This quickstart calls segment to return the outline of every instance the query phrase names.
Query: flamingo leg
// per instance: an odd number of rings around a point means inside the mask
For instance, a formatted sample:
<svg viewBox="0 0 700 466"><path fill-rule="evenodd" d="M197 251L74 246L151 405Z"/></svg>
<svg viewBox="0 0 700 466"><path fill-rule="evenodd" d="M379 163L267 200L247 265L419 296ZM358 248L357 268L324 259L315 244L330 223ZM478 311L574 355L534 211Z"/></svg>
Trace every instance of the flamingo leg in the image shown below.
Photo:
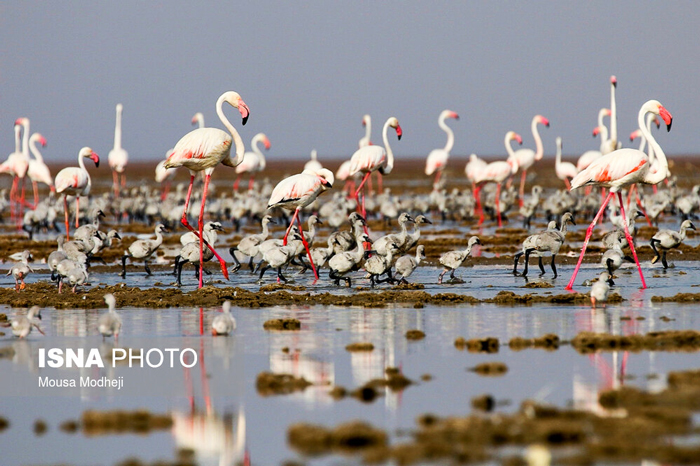
<svg viewBox="0 0 700 466"><path fill-rule="evenodd" d="M113 179L113 190L115 199L119 197L119 188L118 175L116 171L112 169Z"/></svg>
<svg viewBox="0 0 700 466"><path fill-rule="evenodd" d="M524 199L524 191L527 172L527 169L524 169L521 174L521 179L519 191L519 207L523 207ZM499 228L500 226L500 215L499 217Z"/></svg>
<svg viewBox="0 0 700 466"><path fill-rule="evenodd" d="M653 226L651 221L648 216L642 204L638 191L636 192L635 192L637 207L642 212L646 219L649 226L651 227Z"/></svg>
<svg viewBox="0 0 700 466"><path fill-rule="evenodd" d="M190 184L189 185L185 204L182 218L181 219L181 224L186 227L190 231L194 231L193 226L192 228L187 219L188 209L192 191L193 185L195 179L195 175L191 174Z"/></svg>
<svg viewBox="0 0 700 466"><path fill-rule="evenodd" d="M481 187L477 185L475 188L475 197L477 206L477 210L479 213L479 219L478 226L482 225L484 221L484 214L482 204L481 206L480 195Z"/></svg>
<svg viewBox="0 0 700 466"><path fill-rule="evenodd" d="M167 197L169 190L170 186L170 182L169 180L165 182L164 181L161 197L161 201L164 201Z"/></svg>
<svg viewBox="0 0 700 466"><path fill-rule="evenodd" d="M371 173L370 171L370 176L368 180L368 189L370 194L374 192L373 185L372 176L371 178Z"/></svg>
<svg viewBox="0 0 700 466"><path fill-rule="evenodd" d="M248 191L253 191L254 185L254 174L251 174L249 181L248 187Z"/></svg>
<svg viewBox="0 0 700 466"><path fill-rule="evenodd" d="M79 200L80 196L78 194L76 197L76 205L75 220L75 224L76 230L79 226Z"/></svg>
<svg viewBox="0 0 700 466"><path fill-rule="evenodd" d="M205 244L215 256L219 262L221 267L222 273L228 281L229 278L227 266L224 260L215 250L203 237L203 219L205 207L206 197L211 176L210 174L206 174L203 191L201 207L198 222L198 230L200 241L200 252L199 275L199 288L201 288L203 284L203 248Z"/></svg>
<svg viewBox="0 0 700 466"><path fill-rule="evenodd" d="M67 195L64 195L64 209L65 223L66 237L66 241L70 241L69 234L69 212L67 200ZM59 287L59 294L60 292L60 285Z"/></svg>
<svg viewBox="0 0 700 466"><path fill-rule="evenodd" d="M625 215L624 207L622 201L622 196L621 192L618 192L618 201L620 206L623 224L626 238L633 255L633 257L637 266L641 280L643 289L647 288L640 264L639 263L631 235L630 235Z"/></svg>
<svg viewBox="0 0 700 466"><path fill-rule="evenodd" d="M240 182L241 175L240 172L237 176L233 186L233 191L236 192L238 191L238 187Z"/></svg>
<svg viewBox="0 0 700 466"><path fill-rule="evenodd" d="M17 176L13 176L13 180L10 192L11 221L15 223L16 217L16 209L15 209L17 201L16 195L18 178Z"/></svg>
<svg viewBox="0 0 700 466"><path fill-rule="evenodd" d="M287 239L292 227L293 226L295 221L298 217L300 209L301 208L297 207L294 212L293 218L292 219L283 239L283 245L286 246L287 244Z"/></svg>
<svg viewBox="0 0 700 466"><path fill-rule="evenodd" d="M441 175L442 171L441 170L437 170L437 171L433 185L434 189L436 189L438 185Z"/></svg>
<svg viewBox="0 0 700 466"><path fill-rule="evenodd" d="M500 208L500 201L501 183L497 183L497 187L496 194L495 204L497 212L498 226L500 229L502 226L502 222Z"/></svg>
<svg viewBox="0 0 700 466"><path fill-rule="evenodd" d="M126 187L126 175L127 174L123 173L121 175L121 185L122 189L125 189Z"/></svg>
<svg viewBox="0 0 700 466"><path fill-rule="evenodd" d="M594 219L588 228L579 259L576 266L573 274L569 282L566 287L567 290L572 290L573 285L574 281L582 262L589 241L593 231L595 225L601 216L614 193L611 191L606 197L602 205Z"/></svg>
<svg viewBox="0 0 700 466"><path fill-rule="evenodd" d="M311 255L309 248L309 246L303 234L301 219L297 215L297 221L299 226L301 239L307 253L307 256L310 262L313 272L314 272L315 280L318 280L318 274Z"/></svg>
<svg viewBox="0 0 700 466"><path fill-rule="evenodd" d="M565 178L564 181L568 192L569 191L571 190L571 186L570 182L568 178Z"/></svg>

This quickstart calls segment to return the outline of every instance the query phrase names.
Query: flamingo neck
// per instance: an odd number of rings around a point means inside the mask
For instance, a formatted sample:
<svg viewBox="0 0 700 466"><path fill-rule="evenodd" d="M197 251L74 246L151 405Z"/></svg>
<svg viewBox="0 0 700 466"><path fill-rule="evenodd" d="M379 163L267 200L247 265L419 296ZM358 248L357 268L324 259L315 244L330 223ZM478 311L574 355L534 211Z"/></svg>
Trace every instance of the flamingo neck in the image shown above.
<svg viewBox="0 0 700 466"><path fill-rule="evenodd" d="M560 141L557 141L556 148L556 154L555 165L557 166L561 166L562 149Z"/></svg>
<svg viewBox="0 0 700 466"><path fill-rule="evenodd" d="M22 124L23 128L22 145L22 152L26 159L29 159L29 123L27 123L25 118L25 123Z"/></svg>
<svg viewBox="0 0 700 466"><path fill-rule="evenodd" d="M535 160L538 161L542 159L543 155L543 146L542 141L537 128L537 120L534 118L531 124L531 128L536 147L535 156Z"/></svg>
<svg viewBox="0 0 700 466"><path fill-rule="evenodd" d="M602 153L608 140L608 128L604 125L600 125L599 127L600 131L601 143L600 147Z"/></svg>
<svg viewBox="0 0 700 466"><path fill-rule="evenodd" d="M388 131L390 120L387 120L383 128L383 141L385 149L387 156L387 161L386 165L383 170L383 174L389 174L393 168L394 161L394 157L388 139Z"/></svg>
<svg viewBox="0 0 700 466"><path fill-rule="evenodd" d="M122 132L121 125L121 109L117 107L116 114L116 120L114 138L114 149L121 149Z"/></svg>
<svg viewBox="0 0 700 466"><path fill-rule="evenodd" d="M447 141L444 149L448 154L452 150L454 143L454 134L452 129L447 125L445 121L446 117L442 117L444 118L440 118L439 123L440 128L447 133Z"/></svg>
<svg viewBox="0 0 700 466"><path fill-rule="evenodd" d="M638 115L638 124L642 132L642 136L646 139L650 149L654 154L658 163L658 168L652 174L651 170L647 171L644 182L648 184L656 184L662 181L666 178L668 169L668 162L662 149L652 135L651 131L647 127L644 121L645 114L651 111L644 105Z"/></svg>
<svg viewBox="0 0 700 466"><path fill-rule="evenodd" d="M91 178L88 171L87 170L84 163L84 157L81 155L79 155L78 160L79 165L80 169L84 172L87 178L87 188L88 192L89 192L91 185Z"/></svg>
<svg viewBox="0 0 700 466"><path fill-rule="evenodd" d="M651 125L654 118L654 114L648 113L646 119L646 127L648 132L651 133ZM649 145L648 151L648 155L650 162L655 160L655 155L653 149L651 145ZM643 152L644 150L643 146L640 142L640 148L639 150ZM646 139L642 139L645 143L646 143Z"/></svg>
<svg viewBox="0 0 700 466"><path fill-rule="evenodd" d="M422 259L421 254L422 253L418 250L417 249L415 258L416 262L416 265L419 265Z"/></svg>
<svg viewBox="0 0 700 466"><path fill-rule="evenodd" d="M21 133L22 127L19 125L15 125L14 129L15 133L15 152L17 153L21 152Z"/></svg>
<svg viewBox="0 0 700 466"><path fill-rule="evenodd" d="M610 111L611 109L610 122L610 138L613 143L612 148L615 149L617 145L617 126L616 103L616 86L611 83L611 104Z"/></svg>
<svg viewBox="0 0 700 466"><path fill-rule="evenodd" d="M604 121L603 123L604 118L607 114L609 109L603 108L599 111L598 120L598 126L600 127L604 126Z"/></svg>
<svg viewBox="0 0 700 466"><path fill-rule="evenodd" d="M36 146L36 140L32 138L30 141L30 147L29 145L30 150L34 157L37 162L43 163L43 158Z"/></svg>
<svg viewBox="0 0 700 466"><path fill-rule="evenodd" d="M216 111L221 121L228 130L232 137L235 147L236 158L234 162L234 166L240 164L243 158L245 152L245 148L242 140L239 134L224 114L223 109L223 105L225 94L222 94L217 101L216 106Z"/></svg>
<svg viewBox="0 0 700 466"><path fill-rule="evenodd" d="M510 142L512 140L507 137L506 137L504 143L505 141L505 145L508 156L508 159L510 159L514 160L514 154L515 154Z"/></svg>
<svg viewBox="0 0 700 466"><path fill-rule="evenodd" d="M156 242L157 246L155 247L159 247L162 244L163 240L163 236L161 231L159 230L161 229L157 229L156 232Z"/></svg>
<svg viewBox="0 0 700 466"><path fill-rule="evenodd" d="M262 234L263 240L269 236L269 221L264 221L262 224Z"/></svg>
<svg viewBox="0 0 700 466"><path fill-rule="evenodd" d="M371 140L371 119L368 114L365 118L365 139L367 142L368 146Z"/></svg>

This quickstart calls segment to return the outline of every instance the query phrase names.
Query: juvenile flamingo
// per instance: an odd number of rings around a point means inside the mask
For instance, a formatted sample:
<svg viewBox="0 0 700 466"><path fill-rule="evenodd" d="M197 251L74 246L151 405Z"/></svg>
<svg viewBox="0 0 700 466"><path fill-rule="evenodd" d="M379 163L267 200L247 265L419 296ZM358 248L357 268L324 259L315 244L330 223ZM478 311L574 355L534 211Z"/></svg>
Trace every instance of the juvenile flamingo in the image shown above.
<svg viewBox="0 0 700 466"><path fill-rule="evenodd" d="M264 133L258 133L253 138L251 142L252 151L246 152L244 154L243 159L240 164L236 166L237 177L233 187L234 192L238 190L238 187L241 176L246 173L250 173L250 178L248 188L250 192L253 188L255 174L265 169L266 165L266 160L264 155L257 144L262 142L266 150L269 150L271 146L270 141Z"/></svg>
<svg viewBox="0 0 700 466"><path fill-rule="evenodd" d="M495 200L495 204L497 212L498 226L502 227L502 222L500 210L500 198L501 184L508 178L516 173L519 167L517 160L514 156L514 152L509 141L516 140L521 145L522 139L516 132L510 131L506 133L504 141L509 156L506 161L496 161L487 164L476 173L474 181L477 186L476 193L477 202L480 207L480 183L493 182L497 183L497 188ZM483 210L479 207L481 211L478 225L482 224L484 220Z"/></svg>
<svg viewBox="0 0 700 466"><path fill-rule="evenodd" d="M197 172L205 172L205 178L202 199L198 222L198 237L201 238L204 224L203 218L205 209L206 196L210 179L215 167L220 163L232 167L238 165L242 160L245 148L239 134L223 113L222 103L226 102L238 109L241 115L243 126L247 121L250 111L237 92L227 91L218 98L216 105L217 114L229 133L216 128L199 128L192 131L181 138L164 164L164 168L175 168L183 166L189 169L191 176L186 200L181 222L189 231L196 231L190 225L187 219L187 214L194 181ZM228 272L225 262L212 246L205 241L200 241L200 258L199 289L203 286L203 247L205 243L219 261L223 275L228 279ZM236 147L234 160L230 157L232 140Z"/></svg>
<svg viewBox="0 0 700 466"><path fill-rule="evenodd" d="M390 117L385 123L383 129L383 141L386 148L379 146L373 145L361 147L352 156L349 174L352 176L356 173L360 172L364 173L363 178L354 195L363 218L366 214L364 207L364 194L363 197L363 206L360 210L359 194L372 172L377 171L383 175L387 175L392 171L394 163L394 157L388 141L388 128L391 127L396 130L397 138L400 140L402 136L402 130L396 117Z"/></svg>
<svg viewBox="0 0 700 466"><path fill-rule="evenodd" d="M519 168L522 169L521 179L519 191L519 206L522 207L524 199L524 194L525 182L527 174L527 170L537 161L541 160L543 156L543 144L537 128L537 124L542 124L549 128L549 120L541 115L535 115L532 120L531 125L531 129L537 150L534 150L527 148L516 150L513 156L516 160Z"/></svg>
<svg viewBox="0 0 700 466"><path fill-rule="evenodd" d="M121 178L121 187L126 188L126 180L125 169L128 162L128 155L127 151L123 149L121 144L122 138L122 117L123 105L120 103L116 105L116 120L114 138L114 146L108 155L108 164L112 170L113 178L113 189L115 198L119 197L120 176Z"/></svg>
<svg viewBox="0 0 700 466"><path fill-rule="evenodd" d="M425 174L429 176L435 173L435 179L433 185L437 186L442 173L447 163L454 144L454 133L450 127L446 124L445 119L450 118L459 119L459 115L451 110L443 110L440 115L438 121L439 126L447 135L447 141L445 147L441 149L435 149L430 152L426 161Z"/></svg>
<svg viewBox="0 0 700 466"><path fill-rule="evenodd" d="M79 197L89 195L91 188L91 179L89 174L85 167L83 159L90 158L99 168L99 156L89 147L83 147L78 154L78 161L79 167L68 167L61 170L56 176L55 180L56 192L64 195L64 208L66 235L66 241L70 240L69 231L69 212L67 200L68 195L75 196L76 205L75 218L75 227L79 228Z"/></svg>
<svg viewBox="0 0 700 466"><path fill-rule="evenodd" d="M34 158L29 160L27 175L30 179L32 183L34 199L34 206L37 206L38 202L38 188L37 183L41 182L49 186L51 192L55 192L54 182L48 167L44 162L41 154L36 146L37 142L44 148L46 145L46 139L39 133L35 133L30 137L29 144L30 150Z"/></svg>
<svg viewBox="0 0 700 466"><path fill-rule="evenodd" d="M621 211L626 237L639 272L643 288L647 288L626 220L621 190L633 183L656 184L664 180L667 176L668 163L663 151L646 127L644 120L646 113L652 113L661 117L667 125L667 130L671 130L672 116L657 100L648 100L640 109L638 116L638 125L647 141L652 147L660 162L660 169L654 172L650 168L651 163L647 155L637 149L625 148L616 150L596 160L585 170L579 173L571 182L571 190L586 185L608 187L610 191L593 221L588 228L579 259L573 274L566 288L570 290L573 285L595 225L602 214L613 195L617 192L618 200Z"/></svg>
<svg viewBox="0 0 700 466"><path fill-rule="evenodd" d="M301 220L298 215L302 209L313 202L321 193L327 189L331 188L334 181L334 174L329 170L323 168L317 171L311 170L304 170L301 174L293 175L279 182L274 188L268 203L268 209L279 207L290 210L294 208L294 214L284 236L283 242L283 246L287 246L287 238L296 219L299 225L300 235L305 248L316 280L318 279L318 274L309 250L309 246L303 234L303 230Z"/></svg>

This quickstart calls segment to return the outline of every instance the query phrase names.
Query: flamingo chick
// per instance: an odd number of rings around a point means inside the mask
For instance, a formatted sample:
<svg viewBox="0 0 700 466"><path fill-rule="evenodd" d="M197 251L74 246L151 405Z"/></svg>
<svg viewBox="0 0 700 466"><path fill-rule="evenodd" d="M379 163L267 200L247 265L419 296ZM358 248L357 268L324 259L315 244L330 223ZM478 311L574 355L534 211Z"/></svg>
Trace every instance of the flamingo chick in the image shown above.
<svg viewBox="0 0 700 466"><path fill-rule="evenodd" d="M42 335L46 335L39 326L39 321L41 320L40 307L38 306L34 306L29 309L26 316L18 314L10 323L1 322L0 326L7 327L11 327L14 336L20 338L26 338L31 332L32 328L36 328Z"/></svg>
<svg viewBox="0 0 700 466"><path fill-rule="evenodd" d="M157 250L161 245L163 241L163 232L168 231L163 224L158 224L155 229L156 239L146 239L138 240L131 244L125 253L122 258L123 269L120 275L124 279L126 275L126 260L129 258L140 260L144 260L144 266L147 273L150 277L151 272L148 266L148 260Z"/></svg>
<svg viewBox="0 0 700 466"><path fill-rule="evenodd" d="M410 277L413 272L426 257L424 253L424 245L417 245L415 256L407 255L402 256L397 260L395 265L396 271L401 277L399 283L408 284L406 278Z"/></svg>
<svg viewBox="0 0 700 466"><path fill-rule="evenodd" d="M467 248L464 250L457 250L444 253L440 256L439 261L444 267L444 269L439 276L438 280L438 284L441 284L443 280L443 276L450 270L450 274L451 280L456 280L454 273L457 268L460 267L470 254L472 249L475 244L482 244L477 236L472 236L468 241Z"/></svg>
<svg viewBox="0 0 700 466"><path fill-rule="evenodd" d="M221 335L226 336L233 332L236 328L236 319L230 314L231 302L227 300L223 302L222 310L223 312L215 317L212 322L211 327L212 335L217 336Z"/></svg>
<svg viewBox="0 0 700 466"><path fill-rule="evenodd" d="M21 263L14 265L7 274L13 276L15 280L15 290L18 292L25 289L26 286L25 281L26 276L31 272L33 272L33 270L28 263L32 258L30 251L26 250L22 254L21 259Z"/></svg>
<svg viewBox="0 0 700 466"><path fill-rule="evenodd" d="M98 320L98 330L103 337L103 341L107 337L114 336L115 340L117 340L122 326L122 321L116 310L116 299L113 294L109 293L104 296L104 300L108 307L108 313L102 314Z"/></svg>
<svg viewBox="0 0 700 466"><path fill-rule="evenodd" d="M591 289L590 295L592 307L596 308L598 303L602 303L604 308L607 301L610 289L611 275L607 272L602 272L599 277L599 278L593 285Z"/></svg>
<svg viewBox="0 0 700 466"><path fill-rule="evenodd" d="M668 268L666 257L667 251L678 247L686 237L686 232L688 229L697 230L690 220L684 220L678 233L672 230L661 230L654 235L650 241L650 244L656 255L650 263L654 264L661 258L664 269ZM658 252L660 248L662 255Z"/></svg>

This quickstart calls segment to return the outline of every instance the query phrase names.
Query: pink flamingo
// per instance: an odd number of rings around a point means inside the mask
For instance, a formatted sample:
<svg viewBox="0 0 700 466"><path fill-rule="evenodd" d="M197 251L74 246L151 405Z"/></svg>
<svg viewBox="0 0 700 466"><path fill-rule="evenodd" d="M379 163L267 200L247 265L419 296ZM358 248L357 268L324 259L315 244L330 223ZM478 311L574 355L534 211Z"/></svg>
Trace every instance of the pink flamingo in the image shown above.
<svg viewBox="0 0 700 466"><path fill-rule="evenodd" d="M342 162L335 174L335 179L345 181L343 192L348 192L348 197L351 197L353 192L355 188L355 183L354 179L350 175L350 171L351 161L347 160Z"/></svg>
<svg viewBox="0 0 700 466"><path fill-rule="evenodd" d="M362 123L363 127L365 127L365 135L359 140L358 147L360 148L372 145L371 138L371 117L368 113L363 116Z"/></svg>
<svg viewBox="0 0 700 466"><path fill-rule="evenodd" d="M245 152L243 159L240 164L236 166L237 177L233 187L234 192L238 190L238 187L241 176L246 173L250 173L250 178L248 188L250 192L253 188L255 174L265 169L266 165L266 160L264 155L257 145L262 142L266 150L269 150L271 146L270 141L264 133L258 133L253 138L251 142L252 151Z"/></svg>
<svg viewBox="0 0 700 466"><path fill-rule="evenodd" d="M21 155L16 155L12 162L13 171L17 182L17 186L15 189L15 198L19 207L18 222L21 222L23 217L23 206L34 208L33 206L28 205L25 199L25 178L29 165L29 136L30 122L28 118L24 117L22 118L18 118L15 122L16 125L21 125L23 134L22 135L22 148ZM17 189L21 189L21 194L18 200Z"/></svg>
<svg viewBox="0 0 700 466"><path fill-rule="evenodd" d="M79 167L68 167L61 170L56 176L55 180L56 192L64 195L64 210L66 234L66 240L69 241L69 212L67 198L68 195L75 196L76 205L75 218L75 227L79 228L79 197L89 195L91 188L91 179L89 174L85 167L83 159L90 158L99 168L99 156L89 147L83 147L78 154L78 161Z"/></svg>
<svg viewBox="0 0 700 466"><path fill-rule="evenodd" d="M329 170L323 168L317 171L308 169L303 171L301 174L293 175L279 182L274 188L268 203L268 209L279 207L290 210L294 208L294 214L284 236L283 245L287 246L287 238L294 224L295 220L298 222L302 240L304 245L316 280L318 279L318 274L311 255L309 249L308 243L304 237L302 225L299 214L302 209L313 202L324 190L332 188L334 181L334 174Z"/></svg>
<svg viewBox="0 0 700 466"><path fill-rule="evenodd" d="M642 288L647 288L627 224L621 190L633 183L656 184L664 180L667 176L668 163L663 151L646 127L644 118L647 113L652 113L662 118L670 132L672 121L672 115L656 100L648 100L640 109L638 116L638 124L642 134L654 151L659 160L659 169L655 171L651 170L651 162L645 153L637 149L625 148L616 150L596 160L585 170L581 172L571 181L571 190L586 185L608 187L610 191L593 221L588 228L579 259L573 274L566 288L571 290L582 261L594 227L613 195L617 193L626 237L636 263L642 283Z"/></svg>
<svg viewBox="0 0 700 466"><path fill-rule="evenodd" d="M228 280L228 272L225 262L217 252L202 237L206 196L211 176L216 166L220 163L233 168L241 162L244 152L244 146L239 134L223 113L222 103L226 102L238 109L241 115L243 126L247 121L250 111L237 92L229 91L222 94L218 99L216 105L217 114L229 133L216 128L198 128L188 133L180 139L164 164L164 168L175 168L183 166L190 170L191 176L186 200L181 222L187 229L194 232L187 219L187 214L194 181L197 172L205 172L205 178L201 206L198 221L198 236L200 240L200 263L199 288L203 287L203 243L207 246L220 262L222 273ZM232 139L235 146L236 159L231 159L231 147Z"/></svg>
<svg viewBox="0 0 700 466"><path fill-rule="evenodd" d="M357 189L354 196L358 205L360 210L359 195L371 173L377 171L383 175L388 175L393 168L394 162L394 157L388 141L388 128L391 127L396 130L397 138L400 140L402 136L402 130L396 117L390 117L385 123L383 129L383 141L386 148L379 146L373 145L361 147L352 155L349 173L351 177L356 173L360 172L364 173L363 179ZM361 211L362 216L366 218L366 213L364 207L364 193ZM366 225L364 230L367 231Z"/></svg>
<svg viewBox="0 0 700 466"><path fill-rule="evenodd" d="M48 167L44 162L41 154L36 146L37 142L44 148L46 145L46 139L39 133L35 133L30 137L29 144L30 150L34 157L35 158L29 160L27 175L32 183L34 199L34 206L38 205L38 188L37 184L40 182L47 185L50 188L51 192L55 192L54 182Z"/></svg>
<svg viewBox="0 0 700 466"><path fill-rule="evenodd" d="M487 182L496 182L497 186L495 202L497 213L498 223L498 227L502 227L502 222L500 210L500 194L502 182L516 173L519 167L517 159L514 155L515 153L511 146L510 141L515 140L521 145L522 139L520 135L512 131L506 133L504 142L509 155L507 161L497 161L486 164L482 169L477 172L474 181L477 186L477 202L480 206L480 189L479 184ZM484 218L483 211L482 209L478 225L482 225Z"/></svg>
<svg viewBox="0 0 700 466"><path fill-rule="evenodd" d="M14 126L15 138L15 151L8 156L7 160L0 164L0 173L10 174L13 178L10 194L10 199L11 215L12 221L16 221L16 210L15 212L17 182L18 180L16 172L22 167L19 166L23 157L21 146L21 137L22 127L16 121Z"/></svg>
<svg viewBox="0 0 700 466"><path fill-rule="evenodd" d="M172 149L166 152L166 159L160 161L157 165L155 169L155 181L161 184L162 188L161 201L164 201L167 197L172 179L176 176L176 169L168 169L164 166L168 158L172 151Z"/></svg>
<svg viewBox="0 0 700 466"><path fill-rule="evenodd" d="M535 115L532 120L531 125L531 129L536 147L536 151L526 148L515 151L514 156L519 168L522 169L521 180L519 190L519 203L521 208L523 206L525 182L528 169L537 161L541 160L543 156L543 148L542 141L537 128L537 124L542 124L549 128L549 123L548 119L540 115Z"/></svg>
<svg viewBox="0 0 700 466"><path fill-rule="evenodd" d="M565 182L567 189L570 189L570 184L569 179L573 179L578 173L576 166L570 162L561 162L562 150L562 142L561 137L556 137L556 147L557 147L555 163L555 172L557 177L561 180Z"/></svg>
<svg viewBox="0 0 700 466"><path fill-rule="evenodd" d="M450 118L459 119L459 115L451 110L443 110L439 116L438 121L439 126L447 135L447 141L445 147L441 149L435 149L430 152L426 161L425 174L429 176L436 173L433 185L436 187L449 158L452 149L454 144L454 133L450 127L446 124L445 119Z"/></svg>
<svg viewBox="0 0 700 466"><path fill-rule="evenodd" d="M113 187L115 199L119 197L120 176L121 178L121 187L126 188L126 180L125 169L128 162L128 155L127 151L123 149L121 144L122 138L122 115L123 105L120 103L116 105L116 120L114 138L114 146L108 155L108 164L112 170L113 178Z"/></svg>
<svg viewBox="0 0 700 466"><path fill-rule="evenodd" d="M480 218L484 219L482 209L480 202L478 188L475 180L477 175L487 164L487 162L477 156L476 154L472 153L469 158L469 160L465 166L465 174L472 187L472 194L476 202L476 212L480 213Z"/></svg>

